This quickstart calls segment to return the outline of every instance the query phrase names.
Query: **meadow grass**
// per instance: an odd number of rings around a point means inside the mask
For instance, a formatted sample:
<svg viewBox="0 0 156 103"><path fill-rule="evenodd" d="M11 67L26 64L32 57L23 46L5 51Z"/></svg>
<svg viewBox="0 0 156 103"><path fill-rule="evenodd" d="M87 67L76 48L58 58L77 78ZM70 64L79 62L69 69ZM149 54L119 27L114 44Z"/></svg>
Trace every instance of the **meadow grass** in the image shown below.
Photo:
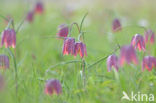
<svg viewBox="0 0 156 103"><path fill-rule="evenodd" d="M126 103L129 101L123 100L122 102L121 97L123 96L122 91L126 91L129 95L133 91L137 93L139 91L143 93L153 93L156 97L156 70L153 69L151 73L146 70L143 73L141 70L141 61L143 57L143 52L136 52L139 59L139 65L137 66L132 64L130 65L126 65L119 69L117 75L115 71L107 72L106 59L89 68L86 69L86 87L84 90L83 83L83 78L81 75L80 71L82 71L81 64L80 62L68 63L65 62L75 61L79 61L81 57L63 56L62 51L63 40L53 38L57 32L57 26L63 23L72 24L70 23L75 22L80 23L85 13L87 12L89 13L84 22L83 27L83 31L85 31L85 41L87 48L88 55L89 56L85 57L87 67L101 58L109 55L113 51L117 48L117 42L122 46L131 42L131 39L134 34L139 33L143 35L144 29L138 27L132 26L125 27L121 32L111 33L111 24L113 19L116 15L103 7L97 7L97 12L93 10L79 9L74 12L74 15L66 19L62 16L61 11L57 5L51 4L46 4L46 10L44 14L35 16L33 23L29 23L25 22L21 27L17 35L17 45L16 49L18 73L18 97L16 97L15 88L16 88L15 84L13 60L9 56L10 60L10 69L6 70L5 71L1 70L1 74L3 74L7 83L5 91L0 93L0 103L16 103L18 98L19 103ZM10 14L15 20L15 28L20 23L28 8L24 4L20 4L8 4L12 6L6 6L6 4L0 4L0 12L4 15ZM44 91L45 81L52 78L56 78L61 82L63 90L62 94L58 96L57 95L49 96L45 95ZM150 7L146 5L141 5L146 8L139 9L139 13L134 11L129 11L129 15L134 14L129 17L130 19L127 24L136 25L138 20L142 17L142 18L149 14ZM151 55L156 56L156 45L148 45L151 50ZM148 21L150 25L149 27L155 30L156 25L153 22L153 18L149 16L150 19ZM7 26L3 23L3 19L0 19L0 33ZM75 27L72 31L72 36L77 38L78 32ZM0 53L3 54L9 55L5 48L1 48ZM119 9L118 13L119 17L125 16L123 11ZM114 54L119 55L119 50ZM46 72L49 67L50 71ZM50 68L51 66L54 68Z"/></svg>

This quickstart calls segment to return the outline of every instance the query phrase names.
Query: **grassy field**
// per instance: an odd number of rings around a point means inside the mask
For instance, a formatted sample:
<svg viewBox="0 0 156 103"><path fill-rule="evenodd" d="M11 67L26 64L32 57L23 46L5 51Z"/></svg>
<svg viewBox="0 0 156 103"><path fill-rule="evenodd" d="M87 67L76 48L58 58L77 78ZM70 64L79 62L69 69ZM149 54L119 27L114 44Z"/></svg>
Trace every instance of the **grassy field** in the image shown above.
<svg viewBox="0 0 156 103"><path fill-rule="evenodd" d="M113 68L112 72L107 72L106 59L92 66L90 66L102 58L109 55L118 47L117 42L121 46L130 44L132 36L133 36L137 33L144 35L144 29L138 26L144 24L146 28L155 31L156 27L156 9L155 5L156 1L152 0L147 1L145 0L132 1L124 0L117 0L115 4L114 1L99 0L97 1L87 1L84 3L78 3L76 2L65 1L61 2L57 1L53 2L44 2L45 11L42 15L36 14L32 23L25 21L22 25L17 35L16 54L18 73L18 91L16 96L15 72L14 68L13 59L3 46L0 50L0 54L5 54L9 56L10 62L10 68L6 70L1 69L0 71L4 78L6 83L4 91L0 92L0 103L129 103L130 102L139 103L134 101L121 100L123 90L128 94L141 92L141 93L152 94L156 95L156 70L154 69L150 72L146 70L142 73L141 68L141 62L143 58L143 55L147 55L156 56L156 44L146 46L146 49L150 51L150 54L137 51L137 55L139 59L139 65L124 65L124 67L119 68L119 72L115 72ZM63 56L62 53L63 40L55 38L58 26L63 23L70 25L74 22L80 23L86 12L88 14L84 21L82 30L85 32L85 40L88 56L85 57L86 65L86 84L84 88L83 81L84 83L82 72L81 62L75 62L69 63L72 61L81 61L81 59L78 55L75 59L73 56ZM27 12L33 8L33 3L27 2L20 0L15 1L17 2L0 0L0 15L7 16L11 16L14 20L16 30L19 24L20 24ZM52 78L58 79L61 83L62 87L62 94L49 96L44 93L45 81ZM115 18L120 18L122 26L122 31L115 33L111 32L112 20ZM7 25L1 17L0 20L0 33L5 29ZM75 26L72 31L72 37L77 38L79 34ZM118 50L114 53L119 56L121 50ZM150 103L145 101L142 103ZM9 48L13 51L15 49Z"/></svg>

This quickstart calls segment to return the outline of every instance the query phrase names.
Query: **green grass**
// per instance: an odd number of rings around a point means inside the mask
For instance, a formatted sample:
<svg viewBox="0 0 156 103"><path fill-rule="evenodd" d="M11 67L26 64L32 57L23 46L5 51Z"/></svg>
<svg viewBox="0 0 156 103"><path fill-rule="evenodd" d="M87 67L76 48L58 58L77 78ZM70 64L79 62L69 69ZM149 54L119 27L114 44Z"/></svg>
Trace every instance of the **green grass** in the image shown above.
<svg viewBox="0 0 156 103"><path fill-rule="evenodd" d="M143 29L134 26L126 27L120 32L112 34L112 39L108 39L111 31L111 22L116 16L120 18L124 17L128 17L128 24L137 25L138 20L146 17L149 22L149 27L155 31L155 16L151 16L151 13L155 14L152 8L152 3L146 4L142 3L140 7L136 7L136 11L127 9L124 11L122 6L115 9L115 10L103 7L102 5L98 6L98 2L94 7L94 10L90 10L90 9L86 7L79 9L74 12L74 15L66 19L63 15L62 17L61 7L54 4L46 4L46 11L44 15L39 15L35 16L34 22L30 24L25 22L22 26L17 36L17 46L16 51L18 67L18 99L19 103L128 103L128 100L121 100L122 95L123 97L122 91L126 91L129 95L133 90L136 94L139 90L142 93L153 93L156 97L156 71L155 69L151 72L146 71L144 72L141 71L141 62L143 53L137 52L137 55L139 59L139 66L131 65L126 65L122 68L119 69L118 75L119 77L117 78L114 71L107 72L106 63L106 59L96 65L86 70L86 90L84 90L83 83L83 79L80 74L81 69L82 70L80 62L75 63L71 63L63 65L59 65L51 68L49 72L45 72L48 68L59 63L66 62L74 60L81 60L79 57L65 56L62 55L62 49L63 41L55 38L44 38L47 36L55 36L57 32L57 26L63 23L71 24L72 22L76 22L80 24L82 18L86 12L90 12L89 13L84 22L83 31L86 31L85 36L85 40L87 48L88 55L85 59L87 64L87 66L93 63L99 59L108 55L116 48L116 41L118 41L121 46L130 43L131 39L134 34L139 33L143 35L144 31ZM16 97L14 72L13 59L9 56L10 60L10 69L6 70L5 71L1 70L1 74L5 77L6 83L6 87L5 91L0 93L0 103L16 103L17 98ZM5 15L10 14L15 20L15 26L17 27L20 22L28 9L28 7L20 2L21 3L13 4L0 3L0 14ZM58 96L56 95L50 96L44 95L44 87L45 83L42 79L46 80L51 78L55 78L61 81L63 90L62 94ZM149 45L148 48L151 47L151 56L156 56L156 48L155 44L153 45ZM6 25L4 24L2 19L0 19L0 33L5 29ZM75 27L72 33L72 37L78 38L78 33ZM0 49L0 53L3 54L9 55L3 47ZM115 54L119 56L119 50Z"/></svg>

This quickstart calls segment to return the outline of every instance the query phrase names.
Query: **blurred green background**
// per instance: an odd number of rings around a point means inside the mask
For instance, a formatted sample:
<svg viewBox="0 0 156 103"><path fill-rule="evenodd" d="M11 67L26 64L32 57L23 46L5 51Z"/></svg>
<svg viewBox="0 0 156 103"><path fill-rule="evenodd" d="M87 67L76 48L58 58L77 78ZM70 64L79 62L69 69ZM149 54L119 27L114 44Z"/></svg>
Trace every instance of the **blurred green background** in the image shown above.
<svg viewBox="0 0 156 103"><path fill-rule="evenodd" d="M118 71L119 79L115 77L114 71L107 72L106 63L106 59L93 67L86 70L86 82L87 80L86 90L83 89L83 79L81 75L82 69L80 63L74 63L56 66L48 72L45 71L50 67L59 63L75 60L80 60L80 57L64 56L62 54L62 50L63 40L53 38L56 34L58 25L65 23L69 25L75 22L80 23L85 13L89 12L83 24L83 31L85 31L85 39L88 55L85 59L88 65L93 63L99 59L110 54L117 46L117 42L121 45L129 44L133 35L137 33L144 34L144 29L138 27L138 25L150 28L155 32L156 24L156 5L156 0L78 0L43 0L45 12L41 15L35 15L33 23L24 22L17 35L17 39L16 56L17 54L19 84L18 97L19 103L128 103L128 100L121 100L122 95L122 91L126 91L129 95L133 91L136 93L140 92L149 94L150 92L156 96L156 71L149 72L146 70L145 72L141 72L141 61L143 57L143 52L137 52L137 55L140 61L138 66L133 65L126 65ZM16 29L23 19L28 11L32 10L37 0L0 0L0 15L13 17ZM0 103L16 103L16 99L14 78L14 70L12 58L9 56L11 65L9 70L5 71L1 70L1 74L5 77L6 83L6 87L5 91L0 93ZM48 96L44 94L44 89L45 81L43 81L52 78L60 80L64 92L60 95ZM111 30L112 20L115 18L119 18L123 27L122 32L112 33ZM156 56L156 44L148 46L152 56ZM7 25L1 17L0 20L0 33L4 30ZM78 38L78 32L76 28L72 32L72 37ZM1 47L0 52L2 54L10 55ZM119 50L115 54L119 56Z"/></svg>

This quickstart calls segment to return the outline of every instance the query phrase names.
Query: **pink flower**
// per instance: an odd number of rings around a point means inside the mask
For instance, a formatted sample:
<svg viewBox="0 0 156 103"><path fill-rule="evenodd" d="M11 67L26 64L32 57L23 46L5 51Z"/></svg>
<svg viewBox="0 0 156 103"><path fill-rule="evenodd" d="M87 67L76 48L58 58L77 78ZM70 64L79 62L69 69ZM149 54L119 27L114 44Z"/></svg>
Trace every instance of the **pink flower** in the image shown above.
<svg viewBox="0 0 156 103"><path fill-rule="evenodd" d="M155 40L155 34L152 30L148 29L150 30L145 31L144 36L145 34L145 42L148 43L150 41L151 44L154 44Z"/></svg>
<svg viewBox="0 0 156 103"><path fill-rule="evenodd" d="M107 59L107 69L109 73L112 69L113 66L116 70L117 72L119 67L118 62L118 57L114 54L112 55L110 55Z"/></svg>
<svg viewBox="0 0 156 103"><path fill-rule="evenodd" d="M4 30L1 35L2 35L1 46L5 45L5 48L11 47L14 48L16 47L16 31L15 33L14 29L9 29L11 28Z"/></svg>
<svg viewBox="0 0 156 103"><path fill-rule="evenodd" d="M119 18L118 20L117 18L113 20L112 25L112 31L115 32L120 31L122 27L121 28L121 24L119 20Z"/></svg>
<svg viewBox="0 0 156 103"><path fill-rule="evenodd" d="M35 12L32 11L28 12L26 19L28 22L32 22L34 18L34 13Z"/></svg>
<svg viewBox="0 0 156 103"><path fill-rule="evenodd" d="M44 7L42 2L37 2L35 8L35 13L37 13L42 14L44 11Z"/></svg>
<svg viewBox="0 0 156 103"><path fill-rule="evenodd" d="M67 25L65 24L63 24L59 26L58 29L58 34L57 32L58 37L67 37L68 35L69 30Z"/></svg>
<svg viewBox="0 0 156 103"><path fill-rule="evenodd" d="M86 57L87 55L86 45L81 42L77 42L76 44L75 42L75 51L74 49L75 53L75 55L76 57L78 53L82 59L83 58L85 54Z"/></svg>
<svg viewBox="0 0 156 103"><path fill-rule="evenodd" d="M143 72L145 68L149 71L153 70L152 69L152 68L156 68L156 58L152 56L146 56L143 58L142 65L142 70Z"/></svg>
<svg viewBox="0 0 156 103"><path fill-rule="evenodd" d="M0 69L8 69L9 67L9 57L5 55L0 55Z"/></svg>
<svg viewBox="0 0 156 103"><path fill-rule="evenodd" d="M135 49L130 45L126 45L128 46L124 46L121 48L119 62L122 67L124 63L127 62L129 64L131 62L135 63L133 64L138 64L138 58L137 60Z"/></svg>
<svg viewBox="0 0 156 103"><path fill-rule="evenodd" d="M55 92L57 94L61 94L62 92L62 87L60 81L55 79L50 79L52 80L48 80L45 86L45 93L48 95L53 95Z"/></svg>
<svg viewBox="0 0 156 103"><path fill-rule="evenodd" d="M141 50L145 51L145 41L142 35L138 34L136 34L136 35L132 37L131 44L135 49L138 48L140 52Z"/></svg>
<svg viewBox="0 0 156 103"><path fill-rule="evenodd" d="M68 54L74 55L75 41L75 39L71 37L68 37L64 39L63 51L63 55L70 55Z"/></svg>

